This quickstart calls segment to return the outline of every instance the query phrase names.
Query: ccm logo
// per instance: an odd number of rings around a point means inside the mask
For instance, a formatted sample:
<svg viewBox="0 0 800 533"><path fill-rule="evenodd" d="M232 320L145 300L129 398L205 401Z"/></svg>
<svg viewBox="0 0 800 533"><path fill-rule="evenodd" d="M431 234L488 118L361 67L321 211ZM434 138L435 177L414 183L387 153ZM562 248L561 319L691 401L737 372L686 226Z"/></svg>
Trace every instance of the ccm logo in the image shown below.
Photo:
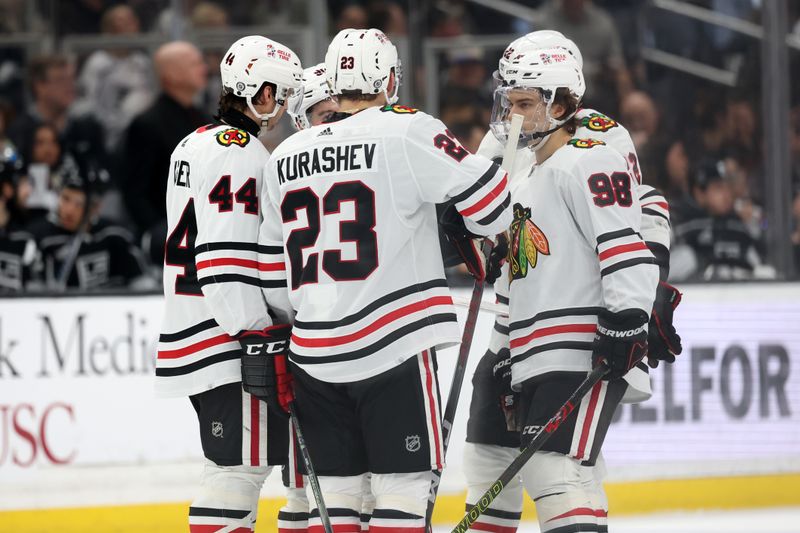
<svg viewBox="0 0 800 533"><path fill-rule="evenodd" d="M247 346L246 354L254 356L264 354L273 354L285 351L287 340L278 340L280 341L267 342L260 344L251 344Z"/></svg>

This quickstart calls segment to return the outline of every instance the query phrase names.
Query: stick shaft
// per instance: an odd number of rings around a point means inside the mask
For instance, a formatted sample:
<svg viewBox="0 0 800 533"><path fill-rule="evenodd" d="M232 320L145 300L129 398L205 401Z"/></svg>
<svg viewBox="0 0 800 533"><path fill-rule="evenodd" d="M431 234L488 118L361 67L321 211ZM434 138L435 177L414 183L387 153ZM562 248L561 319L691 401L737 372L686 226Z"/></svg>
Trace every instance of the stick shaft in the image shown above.
<svg viewBox="0 0 800 533"><path fill-rule="evenodd" d="M442 424L443 456L446 456L459 399L466 371L467 363L476 325L485 284L485 280L475 280L458 355L445 409ZM430 531L432 520L432 515L441 479L442 471L434 469L426 516L427 529ZM488 256L494 246L491 240L485 239L482 245L484 254Z"/></svg>
<svg viewBox="0 0 800 533"><path fill-rule="evenodd" d="M294 402L289 402L290 417L295 433L297 442L306 470L307 474L318 509L325 533L333 533L329 515L322 494L318 478L315 472L307 446L300 425L296 412Z"/></svg>

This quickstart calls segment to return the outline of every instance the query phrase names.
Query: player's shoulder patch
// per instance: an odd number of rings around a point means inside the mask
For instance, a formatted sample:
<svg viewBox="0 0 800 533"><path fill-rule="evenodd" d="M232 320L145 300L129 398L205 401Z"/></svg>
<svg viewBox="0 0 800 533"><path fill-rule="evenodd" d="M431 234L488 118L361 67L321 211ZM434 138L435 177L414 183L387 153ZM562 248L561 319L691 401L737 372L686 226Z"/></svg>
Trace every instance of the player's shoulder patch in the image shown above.
<svg viewBox="0 0 800 533"><path fill-rule="evenodd" d="M620 125L615 120L603 114L597 112L593 112L581 119L580 126L596 132L605 132Z"/></svg>
<svg viewBox="0 0 800 533"><path fill-rule="evenodd" d="M242 147L246 146L250 142L251 136L248 132L237 128L226 128L216 134L216 139L217 143L225 147L236 145Z"/></svg>
<svg viewBox="0 0 800 533"><path fill-rule="evenodd" d="M596 146L603 146L607 144L602 141L594 139L581 139L573 138L568 141L567 144L576 148L583 149L590 149Z"/></svg>
<svg viewBox="0 0 800 533"><path fill-rule="evenodd" d="M381 112L392 112L398 114L414 114L418 112L418 109L398 104L387 104L381 108Z"/></svg>

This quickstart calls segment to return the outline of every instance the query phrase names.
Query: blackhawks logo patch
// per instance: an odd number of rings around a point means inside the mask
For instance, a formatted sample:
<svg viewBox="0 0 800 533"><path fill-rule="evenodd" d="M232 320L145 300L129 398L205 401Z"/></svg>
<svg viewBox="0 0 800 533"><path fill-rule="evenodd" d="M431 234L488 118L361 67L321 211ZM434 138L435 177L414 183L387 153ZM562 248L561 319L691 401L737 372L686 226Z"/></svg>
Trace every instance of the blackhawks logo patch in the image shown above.
<svg viewBox="0 0 800 533"><path fill-rule="evenodd" d="M216 135L216 140L220 145L225 146L237 145L244 148L250 141L250 136L246 131L235 128L229 128L224 130L223 130Z"/></svg>
<svg viewBox="0 0 800 533"><path fill-rule="evenodd" d="M381 112L391 112L399 114L413 114L419 111L418 109L402 105L396 104L387 104L381 108Z"/></svg>
<svg viewBox="0 0 800 533"><path fill-rule="evenodd" d="M536 224L532 222L530 208L524 208L517 202L513 207L514 217L511 226L511 240L509 250L509 281L512 282L517 279L521 279L527 276L528 271L536 266L539 254L550 255L549 242L546 236Z"/></svg>
<svg viewBox="0 0 800 533"><path fill-rule="evenodd" d="M587 128L592 131L601 132L605 132L613 128L619 126L617 122L609 117L599 113L591 113L589 116L585 117L581 120L581 126Z"/></svg>
<svg viewBox="0 0 800 533"><path fill-rule="evenodd" d="M573 138L566 143L576 148L589 149L599 145L605 145L606 143L602 141L593 139L577 139Z"/></svg>

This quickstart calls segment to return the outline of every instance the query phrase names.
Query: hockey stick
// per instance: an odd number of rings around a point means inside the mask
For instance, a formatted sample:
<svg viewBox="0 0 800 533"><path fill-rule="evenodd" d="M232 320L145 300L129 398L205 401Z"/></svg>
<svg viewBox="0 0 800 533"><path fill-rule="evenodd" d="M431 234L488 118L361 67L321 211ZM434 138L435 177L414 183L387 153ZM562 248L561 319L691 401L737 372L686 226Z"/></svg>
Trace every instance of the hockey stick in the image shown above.
<svg viewBox="0 0 800 533"><path fill-rule="evenodd" d="M485 280L475 280L470 301L464 330L454 373L442 421L443 460L446 456L450 437L466 370L467 363L485 285ZM513 114L507 142L505 146L501 167L509 174L515 158L518 140L522 127L523 119L521 115ZM432 516L443 470L434 470L433 475L426 514L426 528L427 532L432 532ZM484 239L482 245L482 252L488 259L493 247L493 242L489 239Z"/></svg>
<svg viewBox="0 0 800 533"><path fill-rule="evenodd" d="M506 469L501 475L480 498L453 529L451 533L465 533L490 506L506 485L517 475L524 465L542 446L571 414L583 398L603 377L609 370L606 365L602 364L590 372L586 378L546 424L540 428L529 444L522 450L520 454Z"/></svg>
<svg viewBox="0 0 800 533"><path fill-rule="evenodd" d="M486 281L476 279L474 283L465 325L454 372L442 421L443 459L446 455L456 410L466 371L466 367L479 312L480 305ZM432 515L443 470L434 470L429 496L426 518L426 530L431 531ZM493 247L491 240L484 239L482 246L482 251L487 258Z"/></svg>
<svg viewBox="0 0 800 533"><path fill-rule="evenodd" d="M333 533L329 515L322 494L318 478L315 472L305 440L301 430L300 425L295 408L294 401L288 403L290 418L294 429L297 441L316 503L325 533Z"/></svg>

